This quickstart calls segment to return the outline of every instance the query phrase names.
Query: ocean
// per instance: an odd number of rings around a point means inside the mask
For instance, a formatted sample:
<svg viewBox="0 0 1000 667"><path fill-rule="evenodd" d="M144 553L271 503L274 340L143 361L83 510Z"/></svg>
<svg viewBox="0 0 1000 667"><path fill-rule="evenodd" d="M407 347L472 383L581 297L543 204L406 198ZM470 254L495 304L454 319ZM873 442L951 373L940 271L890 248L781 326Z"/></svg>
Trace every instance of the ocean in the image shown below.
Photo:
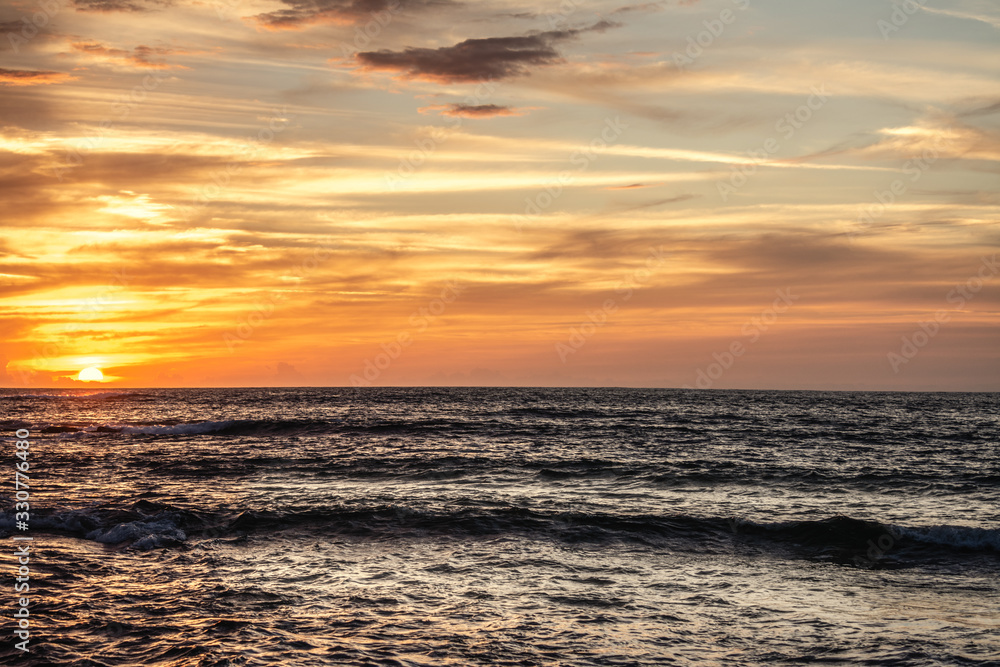
<svg viewBox="0 0 1000 667"><path fill-rule="evenodd" d="M493 388L293 388L283 389L0 390L0 429L7 479L2 486L4 665L429 665L1000 665L1000 394ZM30 496L28 516L16 516L15 502ZM24 490L15 492L15 465L23 471ZM15 593L16 574L31 588Z"/></svg>

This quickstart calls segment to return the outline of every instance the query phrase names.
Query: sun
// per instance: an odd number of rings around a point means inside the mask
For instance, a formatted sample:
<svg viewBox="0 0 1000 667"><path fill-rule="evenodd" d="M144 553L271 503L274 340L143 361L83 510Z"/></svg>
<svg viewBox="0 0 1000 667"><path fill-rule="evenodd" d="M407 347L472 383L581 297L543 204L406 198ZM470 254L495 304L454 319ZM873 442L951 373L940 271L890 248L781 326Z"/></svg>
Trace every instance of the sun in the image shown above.
<svg viewBox="0 0 1000 667"><path fill-rule="evenodd" d="M104 376L101 370L97 367L91 366L80 371L78 375L78 380L86 382L95 381L99 382L104 380Z"/></svg>

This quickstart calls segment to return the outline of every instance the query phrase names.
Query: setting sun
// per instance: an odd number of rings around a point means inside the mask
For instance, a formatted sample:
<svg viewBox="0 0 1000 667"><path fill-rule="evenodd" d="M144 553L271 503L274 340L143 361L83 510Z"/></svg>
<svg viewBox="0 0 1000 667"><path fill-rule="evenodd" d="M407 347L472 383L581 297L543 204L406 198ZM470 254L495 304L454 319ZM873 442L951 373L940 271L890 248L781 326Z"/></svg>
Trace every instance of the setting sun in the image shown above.
<svg viewBox="0 0 1000 667"><path fill-rule="evenodd" d="M862 663L1000 664L1000 57L1000 0L550 0L0 0L0 445L5 453L0 539L19 562L14 586L4 583L2 664L95 664L282 663L508 665Z"/></svg>
<svg viewBox="0 0 1000 667"><path fill-rule="evenodd" d="M95 381L99 382L104 380L104 375L100 369L92 366L81 370L78 375L78 380L87 382L91 381Z"/></svg>
<svg viewBox="0 0 1000 667"><path fill-rule="evenodd" d="M621 386L653 388L1000 391L1000 267L997 263L1000 68L995 64L1000 4L981 0L803 3L709 0L630 3L575 0L528 12L529 3L432 2L427 0L306 1L0 0L0 41L13 47L0 69L0 174L24 174L17 188L0 188L5 218L0 237L0 387L74 389L299 386Z"/></svg>

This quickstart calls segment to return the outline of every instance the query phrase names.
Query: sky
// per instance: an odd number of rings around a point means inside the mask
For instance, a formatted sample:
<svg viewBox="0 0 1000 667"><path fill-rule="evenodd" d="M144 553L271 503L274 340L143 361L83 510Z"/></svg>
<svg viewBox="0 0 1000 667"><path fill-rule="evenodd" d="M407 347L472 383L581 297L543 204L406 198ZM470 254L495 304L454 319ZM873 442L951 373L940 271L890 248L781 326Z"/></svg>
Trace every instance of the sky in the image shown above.
<svg viewBox="0 0 1000 667"><path fill-rule="evenodd" d="M0 381L5 387L509 385L871 390L1000 391L1000 6L989 0L872 1L682 0L634 4L585 0L540 3L419 0L6 0L0 6ZM101 381L79 379L88 367L104 372Z"/></svg>

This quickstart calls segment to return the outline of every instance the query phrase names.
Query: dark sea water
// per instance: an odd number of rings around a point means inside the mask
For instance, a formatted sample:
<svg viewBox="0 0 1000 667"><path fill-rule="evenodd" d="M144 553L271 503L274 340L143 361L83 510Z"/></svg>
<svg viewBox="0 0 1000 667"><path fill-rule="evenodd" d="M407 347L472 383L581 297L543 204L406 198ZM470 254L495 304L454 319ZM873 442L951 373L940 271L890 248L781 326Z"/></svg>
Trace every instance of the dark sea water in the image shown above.
<svg viewBox="0 0 1000 667"><path fill-rule="evenodd" d="M138 390L95 392L0 390L0 430L9 480L2 485L4 568L2 663L29 665L760 665L820 663L830 665L1000 665L1000 395L569 389L330 389ZM31 536L31 653L15 650L14 535ZM20 532L14 524L14 445L17 428L30 429L31 528Z"/></svg>

